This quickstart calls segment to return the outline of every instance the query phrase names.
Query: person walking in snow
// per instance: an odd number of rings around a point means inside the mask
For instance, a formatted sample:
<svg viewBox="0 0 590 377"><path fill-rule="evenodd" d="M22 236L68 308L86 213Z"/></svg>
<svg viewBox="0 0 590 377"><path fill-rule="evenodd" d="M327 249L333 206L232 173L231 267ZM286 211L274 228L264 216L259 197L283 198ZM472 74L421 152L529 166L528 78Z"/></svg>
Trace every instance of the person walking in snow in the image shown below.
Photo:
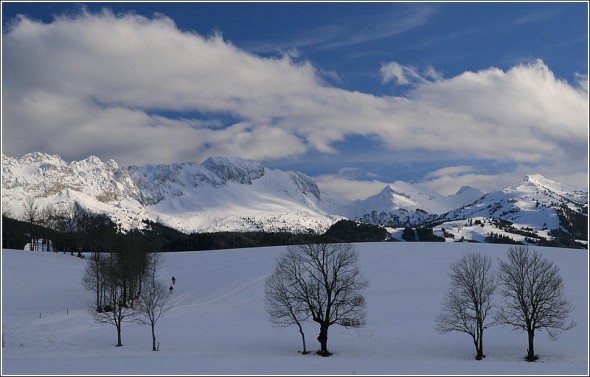
<svg viewBox="0 0 590 377"><path fill-rule="evenodd" d="M174 285L176 280L174 276L172 278L172 285Z"/></svg>

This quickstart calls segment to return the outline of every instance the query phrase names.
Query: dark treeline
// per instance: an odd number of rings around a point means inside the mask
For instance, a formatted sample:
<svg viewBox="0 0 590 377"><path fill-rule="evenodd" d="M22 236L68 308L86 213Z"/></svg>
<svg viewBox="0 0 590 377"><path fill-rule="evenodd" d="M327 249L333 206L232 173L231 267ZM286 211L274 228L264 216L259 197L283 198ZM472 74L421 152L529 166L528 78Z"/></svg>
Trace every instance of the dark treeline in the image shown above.
<svg viewBox="0 0 590 377"><path fill-rule="evenodd" d="M146 221L147 227L145 234L161 244L160 249L166 251L207 250L239 248L273 246L278 246L330 242L334 243L343 242L373 242L387 240L389 235L386 230L378 226L358 223L348 220L340 220L329 228L324 234L279 232L263 232L259 231L237 232L195 233L186 234L160 224Z"/></svg>
<svg viewBox="0 0 590 377"><path fill-rule="evenodd" d="M408 242L445 242L445 238L434 234L433 228L429 227L416 227L418 228L405 227L401 237Z"/></svg>
<svg viewBox="0 0 590 377"><path fill-rule="evenodd" d="M348 220L340 220L331 226L323 235L323 241L335 243L340 242L345 242L349 243L356 242L375 242L391 240L391 236L385 228L370 224Z"/></svg>
<svg viewBox="0 0 590 377"><path fill-rule="evenodd" d="M122 234L117 231L117 227L107 216L85 213L76 220L75 224L66 230L60 227L54 227L39 223L31 223L2 216L2 248L22 249L28 244L34 244L34 241L42 239L45 243L50 240L53 250L79 256L85 251L112 251L114 242L118 242ZM144 234L132 231L126 235L130 238L144 238Z"/></svg>
<svg viewBox="0 0 590 377"><path fill-rule="evenodd" d="M80 256L85 252L110 252L130 248L124 245L130 242L134 247L148 252L165 251L207 250L288 245L327 242L375 242L390 239L387 232L383 227L346 220L338 221L323 234L279 232L231 232L197 233L186 234L161 224L148 221L144 221L145 229L123 232L105 215L98 215L87 212L81 212L73 225L65 229L61 227L50 227L2 216L2 248L22 249L34 239L51 240L54 251Z"/></svg>

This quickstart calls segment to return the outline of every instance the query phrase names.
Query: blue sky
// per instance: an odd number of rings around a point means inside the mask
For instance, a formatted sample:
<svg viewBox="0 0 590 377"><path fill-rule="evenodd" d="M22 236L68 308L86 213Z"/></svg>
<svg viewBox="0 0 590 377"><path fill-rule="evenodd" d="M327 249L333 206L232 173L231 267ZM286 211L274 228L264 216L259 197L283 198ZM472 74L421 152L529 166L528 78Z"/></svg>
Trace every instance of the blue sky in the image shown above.
<svg viewBox="0 0 590 377"><path fill-rule="evenodd" d="M467 184L488 191L517 181L528 173L540 173L553 180L588 187L588 6L586 2L460 3L433 2L323 3L157 3L2 3L3 63L2 152L14 157L34 150L58 154L67 160L80 160L92 154L124 165L181 161L202 161L211 155L234 155L261 161L267 167L301 171L317 179L321 187L352 198L364 198L379 191L386 184L398 180L421 182L446 195Z"/></svg>

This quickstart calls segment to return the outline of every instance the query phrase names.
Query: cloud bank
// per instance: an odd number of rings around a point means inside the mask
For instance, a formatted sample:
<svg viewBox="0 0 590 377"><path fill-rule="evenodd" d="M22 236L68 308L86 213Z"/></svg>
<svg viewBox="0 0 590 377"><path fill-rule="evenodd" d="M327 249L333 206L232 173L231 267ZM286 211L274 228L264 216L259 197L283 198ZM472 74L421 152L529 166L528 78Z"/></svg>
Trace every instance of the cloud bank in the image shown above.
<svg viewBox="0 0 590 377"><path fill-rule="evenodd" d="M344 152L335 146L349 135L377 138L391 152L416 151L450 154L463 158L511 161L519 165L567 167L564 174L579 175L587 171L588 111L588 73L579 74L580 84L573 85L557 79L544 62L539 60L516 66L506 71L494 67L445 79L431 67L422 73L394 62L382 65L383 83L413 84L405 97L381 96L341 89L327 84L316 67L289 54L276 58L264 58L247 52L215 35L207 37L178 29L172 20L162 15L149 18L133 14L115 15L106 10L95 15L83 12L76 16L59 17L47 25L24 17L15 20L3 36L3 152L12 156L34 151L56 152L67 160L84 158L91 154L104 158L112 158L123 164L163 163L175 161L201 161L211 155L234 155L261 161L301 156L311 151L337 155Z"/></svg>

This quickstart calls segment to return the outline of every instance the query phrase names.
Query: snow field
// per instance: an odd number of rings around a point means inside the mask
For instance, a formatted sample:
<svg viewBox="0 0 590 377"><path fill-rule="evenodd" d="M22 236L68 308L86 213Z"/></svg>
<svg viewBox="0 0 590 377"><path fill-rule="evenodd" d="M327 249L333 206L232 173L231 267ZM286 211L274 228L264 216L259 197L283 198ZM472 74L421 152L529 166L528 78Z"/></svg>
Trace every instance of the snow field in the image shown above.
<svg viewBox="0 0 590 377"><path fill-rule="evenodd" d="M68 254L11 250L2 250L2 323L5 345L2 351L2 374L348 374L588 374L588 250L534 248L559 265L565 283L566 295L575 306L570 318L578 323L576 327L562 334L558 341L551 341L545 332L536 332L535 348L541 359L534 364L523 361L527 349L526 334L514 332L507 328L493 327L484 333L484 348L487 358L481 361L474 360L474 347L469 336L463 333L437 334L434 320L448 286L449 265L467 252L478 251L504 260L509 245L453 243L367 243L355 245L360 254L360 266L369 283L365 293L368 305L367 327L350 330L336 325L330 327L328 349L335 354L326 359L313 354L301 356L301 338L295 326L283 329L272 327L264 308L264 281L274 268L276 258L285 251L285 247L166 253L160 277L166 283L175 275L174 296L178 301L174 310L159 320L156 330L161 351L152 353L150 327L129 323L123 325L122 335L124 347L116 347L116 331L113 326L93 323L87 309L93 298L92 293L84 290L80 281L86 261ZM305 324L307 348L314 351L320 347L316 339L319 328L314 322Z"/></svg>

